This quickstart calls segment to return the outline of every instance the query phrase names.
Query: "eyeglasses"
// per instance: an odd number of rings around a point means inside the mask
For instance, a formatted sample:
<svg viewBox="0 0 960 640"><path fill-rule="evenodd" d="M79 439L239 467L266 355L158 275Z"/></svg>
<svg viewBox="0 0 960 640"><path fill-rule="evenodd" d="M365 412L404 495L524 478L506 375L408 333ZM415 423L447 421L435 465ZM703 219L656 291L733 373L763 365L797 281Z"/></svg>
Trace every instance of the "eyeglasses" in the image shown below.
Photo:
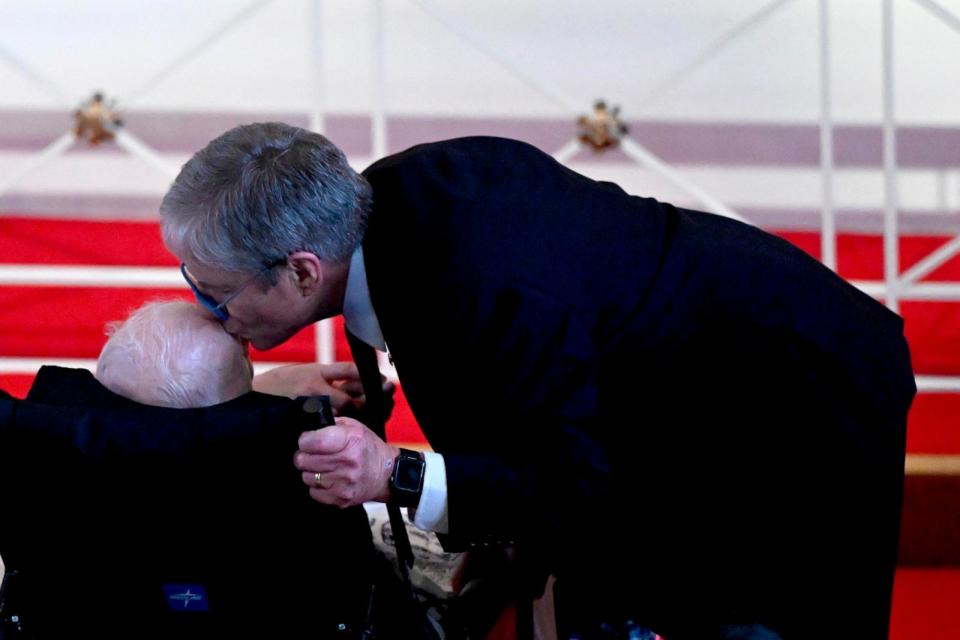
<svg viewBox="0 0 960 640"><path fill-rule="evenodd" d="M238 288L219 303L211 296L199 290L192 276L187 269L185 263L181 263L180 268L181 273L191 289L197 301L221 322L225 322L230 317L226 305L235 299L248 286L271 269L286 262L286 258L273 261L252 277L240 284Z"/></svg>

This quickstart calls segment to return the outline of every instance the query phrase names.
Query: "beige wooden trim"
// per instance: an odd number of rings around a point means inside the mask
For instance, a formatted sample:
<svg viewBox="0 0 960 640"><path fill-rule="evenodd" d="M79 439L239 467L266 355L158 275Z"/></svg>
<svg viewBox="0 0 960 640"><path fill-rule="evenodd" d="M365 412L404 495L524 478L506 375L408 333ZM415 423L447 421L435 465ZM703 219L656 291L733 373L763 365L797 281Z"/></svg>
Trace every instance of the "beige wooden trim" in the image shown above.
<svg viewBox="0 0 960 640"><path fill-rule="evenodd" d="M907 454L906 459L906 473L912 475L960 475L960 455Z"/></svg>

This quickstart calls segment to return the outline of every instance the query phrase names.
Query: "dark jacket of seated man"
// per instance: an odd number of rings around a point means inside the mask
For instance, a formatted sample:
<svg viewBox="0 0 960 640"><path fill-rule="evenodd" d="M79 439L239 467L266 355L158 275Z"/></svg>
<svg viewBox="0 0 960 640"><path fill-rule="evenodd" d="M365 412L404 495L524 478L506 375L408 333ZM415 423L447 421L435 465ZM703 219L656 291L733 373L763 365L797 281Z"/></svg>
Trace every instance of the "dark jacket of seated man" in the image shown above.
<svg viewBox="0 0 960 640"><path fill-rule="evenodd" d="M44 366L24 402L16 403L12 437L0 441L1 491L7 507L0 536L0 547L9 569L17 569L24 622L37 638L61 638L89 632L98 637L220 637L228 632L246 637L353 637L365 623L371 584L384 569L373 548L367 517L362 507L341 510L316 504L302 491L299 475L290 463L301 430L308 419L293 400L251 392L215 407L192 409L149 408L111 392L86 371ZM204 430L211 445L187 456L184 443ZM387 620L376 637L404 637L401 621ZM210 441L209 423L224 433ZM380 598L397 600L399 594L382 593ZM380 607L377 616L396 616ZM302 554L305 540L314 552ZM38 431L26 423L44 422Z"/></svg>

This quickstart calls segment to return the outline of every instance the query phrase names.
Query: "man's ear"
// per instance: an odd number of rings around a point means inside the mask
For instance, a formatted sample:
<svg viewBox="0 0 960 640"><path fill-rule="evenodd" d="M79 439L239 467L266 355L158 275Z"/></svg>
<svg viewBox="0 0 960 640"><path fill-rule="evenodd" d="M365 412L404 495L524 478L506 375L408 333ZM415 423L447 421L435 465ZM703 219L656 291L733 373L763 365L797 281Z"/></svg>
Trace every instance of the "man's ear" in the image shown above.
<svg viewBox="0 0 960 640"><path fill-rule="evenodd" d="M288 262L293 278L294 286L305 296L313 292L324 282L326 274L326 266L314 253L302 251L293 253L288 258Z"/></svg>

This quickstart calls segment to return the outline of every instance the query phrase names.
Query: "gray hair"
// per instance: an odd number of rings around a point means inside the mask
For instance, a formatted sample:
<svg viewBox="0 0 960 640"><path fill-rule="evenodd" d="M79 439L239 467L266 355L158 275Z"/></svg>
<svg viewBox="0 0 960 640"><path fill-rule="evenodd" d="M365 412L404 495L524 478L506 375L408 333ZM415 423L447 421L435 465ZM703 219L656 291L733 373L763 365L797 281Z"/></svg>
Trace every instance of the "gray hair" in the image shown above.
<svg viewBox="0 0 960 640"><path fill-rule="evenodd" d="M320 134L281 123L270 122L238 126L210 142L184 165L162 202L160 210L163 238L168 247L182 257L186 254L207 265L232 271L256 272L296 251L310 251L326 262L345 262L361 242L372 204L372 191L367 181L350 167L342 151Z"/></svg>
<svg viewBox="0 0 960 640"><path fill-rule="evenodd" d="M224 340L218 343L201 333L212 328L222 332L222 327L213 318L208 318L198 306L184 301L154 301L146 304L134 311L126 321L110 323L107 327L108 339L98 359L96 377L102 384L115 393L144 404L178 408L211 406L234 398L251 389L252 370L239 343L234 350L229 336L224 332Z"/></svg>

